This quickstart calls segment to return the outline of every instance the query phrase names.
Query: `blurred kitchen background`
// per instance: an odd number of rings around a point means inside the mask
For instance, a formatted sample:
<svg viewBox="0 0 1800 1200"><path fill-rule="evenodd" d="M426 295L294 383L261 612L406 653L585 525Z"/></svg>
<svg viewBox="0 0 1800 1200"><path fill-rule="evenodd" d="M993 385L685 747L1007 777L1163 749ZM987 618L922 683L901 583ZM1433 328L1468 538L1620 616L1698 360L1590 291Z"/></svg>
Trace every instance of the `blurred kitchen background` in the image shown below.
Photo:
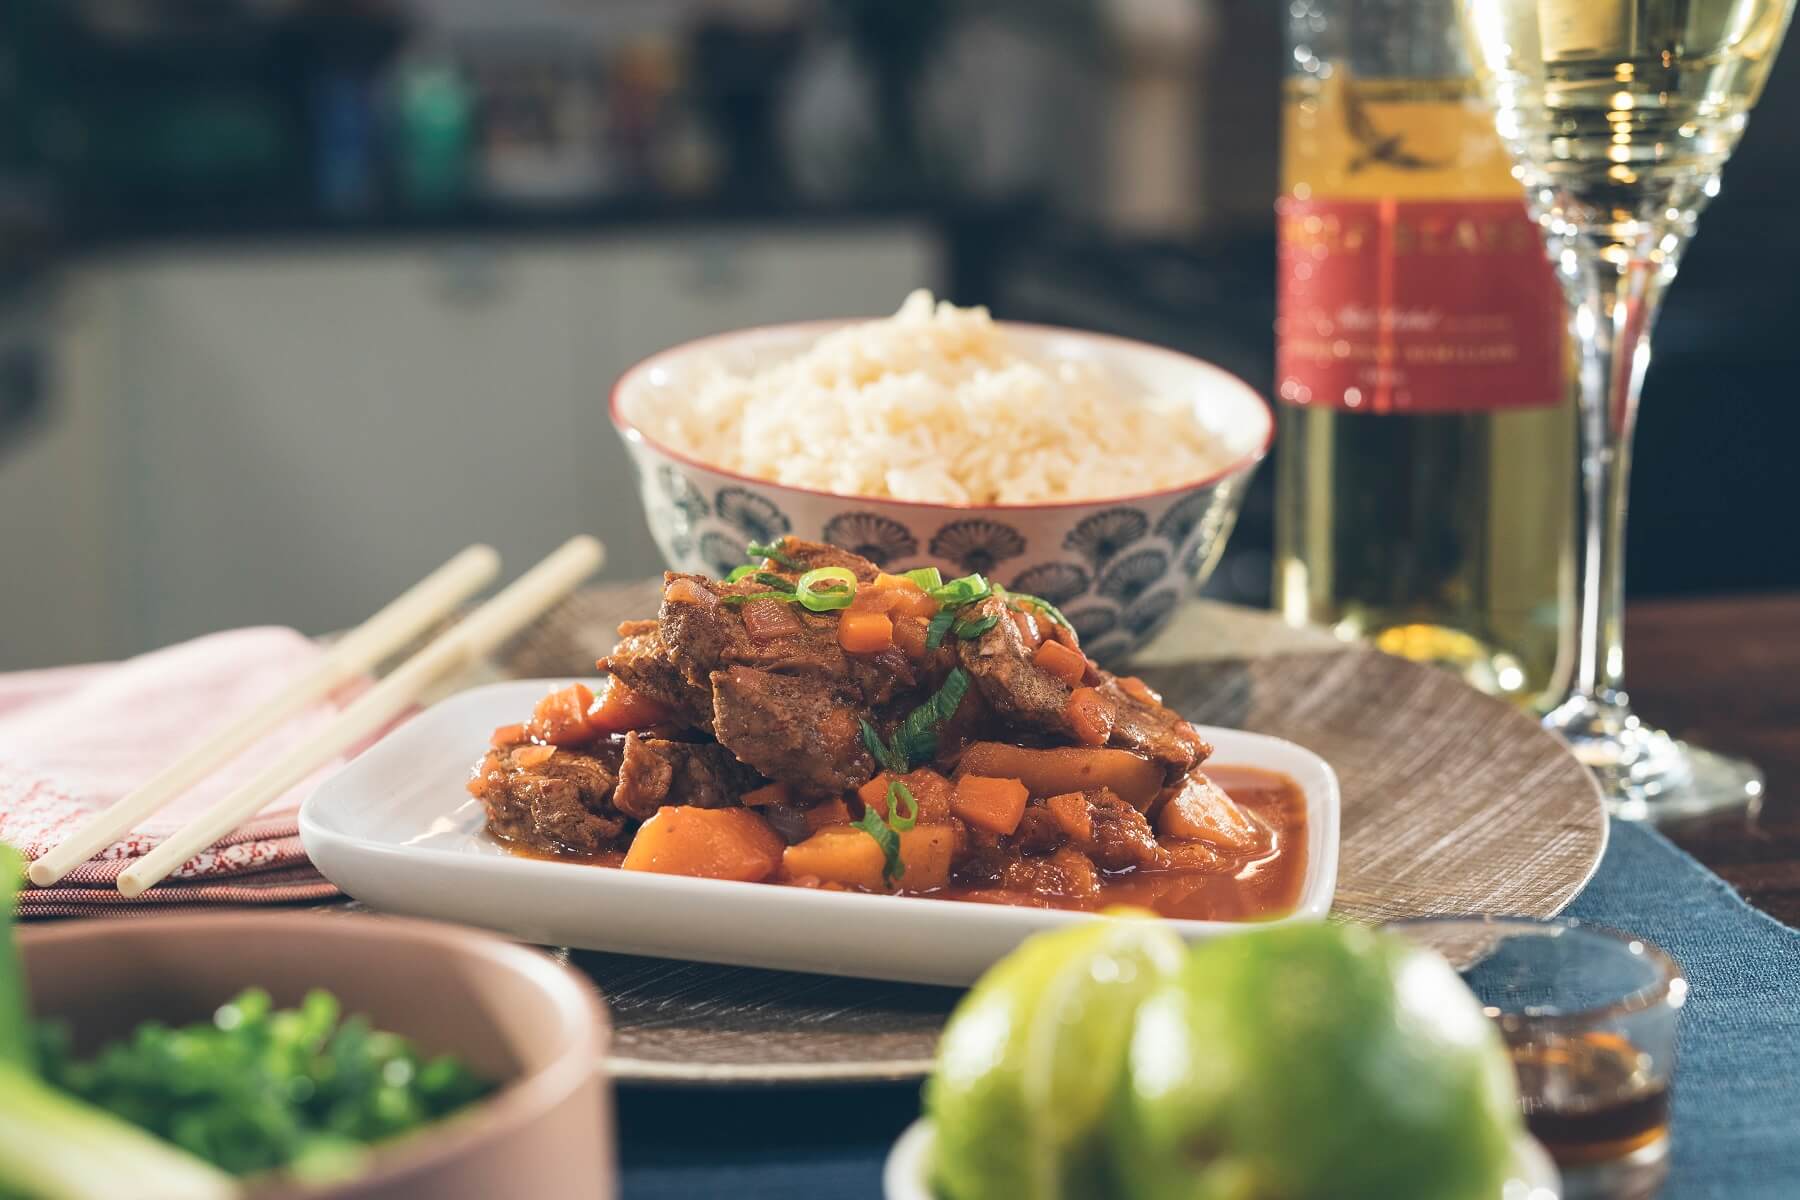
<svg viewBox="0 0 1800 1200"><path fill-rule="evenodd" d="M225 626L273 621L317 632L351 624L468 541L492 541L516 571L578 529L606 538L613 579L660 569L604 409L610 382L642 355L705 332L798 317L886 313L919 284L1010 317L1116 331L1212 357L1268 393L1272 369L1278 94L1288 2L1266 0L9 0L0 9L0 669L122 655ZM1793 461L1800 434L1800 159L1789 133L1800 114L1800 55L1785 56L1667 305L1644 411L1629 553L1633 596L1800 586ZM1268 601L1271 472L1266 468L1211 592L1252 604Z"/></svg>

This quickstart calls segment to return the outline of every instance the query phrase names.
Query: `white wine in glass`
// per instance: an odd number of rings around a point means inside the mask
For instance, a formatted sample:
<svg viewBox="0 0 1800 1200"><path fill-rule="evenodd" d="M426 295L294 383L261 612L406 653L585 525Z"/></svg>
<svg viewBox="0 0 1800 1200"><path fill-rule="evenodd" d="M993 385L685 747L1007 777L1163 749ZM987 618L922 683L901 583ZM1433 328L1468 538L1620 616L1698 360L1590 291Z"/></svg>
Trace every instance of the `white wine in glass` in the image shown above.
<svg viewBox="0 0 1800 1200"><path fill-rule="evenodd" d="M1658 820L1753 801L1762 794L1757 768L1687 745L1638 721L1623 688L1623 547L1631 442L1654 318L1702 207L1718 190L1720 173L1742 134L1788 27L1795 0L1463 0L1462 16L1472 58L1568 299L1581 359L1581 489L1585 531L1581 541L1580 638L1572 694L1545 719L1597 773L1616 813Z"/></svg>

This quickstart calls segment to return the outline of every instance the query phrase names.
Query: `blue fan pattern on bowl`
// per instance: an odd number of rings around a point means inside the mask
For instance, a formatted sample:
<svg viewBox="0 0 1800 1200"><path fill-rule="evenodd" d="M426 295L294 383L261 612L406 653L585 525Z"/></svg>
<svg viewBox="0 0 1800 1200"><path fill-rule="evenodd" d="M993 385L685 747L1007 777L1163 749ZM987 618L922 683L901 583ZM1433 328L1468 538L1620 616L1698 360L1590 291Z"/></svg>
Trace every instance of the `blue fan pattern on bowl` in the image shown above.
<svg viewBox="0 0 1800 1200"><path fill-rule="evenodd" d="M891 571L936 564L948 574L978 572L1059 607L1097 661L1116 666L1167 624L1212 562L1234 519L1240 478L1183 496L1161 509L1119 503L1058 520L1027 512L1016 523L987 516L957 516L948 520L934 510L880 509L880 502L842 510L790 501L779 490L717 481L668 461L643 463L642 497L660 543L673 568L719 575L746 561L746 543L773 541L788 533L844 547Z"/></svg>

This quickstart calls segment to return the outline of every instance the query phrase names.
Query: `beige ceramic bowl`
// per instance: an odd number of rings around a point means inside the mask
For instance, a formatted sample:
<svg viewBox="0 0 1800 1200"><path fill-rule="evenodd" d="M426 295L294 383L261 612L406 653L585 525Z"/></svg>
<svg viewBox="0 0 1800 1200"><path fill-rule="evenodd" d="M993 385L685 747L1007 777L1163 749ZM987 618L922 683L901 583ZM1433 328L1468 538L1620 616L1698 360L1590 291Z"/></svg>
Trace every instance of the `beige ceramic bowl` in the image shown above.
<svg viewBox="0 0 1800 1200"><path fill-rule="evenodd" d="M406 1035L429 1053L452 1052L503 1086L482 1103L373 1154L368 1170L351 1183L323 1189L268 1188L256 1191L257 1200L311 1197L317 1200L482 1200L519 1195L600 1200L616 1193L609 1090L600 1068L608 1031L605 1011L587 982L538 951L460 927L417 920L309 913L230 913L58 924L23 928L19 935L34 1015L67 1021L80 1054L126 1034L146 1018L179 1024L210 1019L215 1009L247 986L263 987L279 1005L293 1005L312 987L336 993L348 1013L365 1013L377 1028Z"/></svg>
<svg viewBox="0 0 1800 1200"><path fill-rule="evenodd" d="M1273 411L1250 386L1214 365L1175 351L1111 336L1003 321L997 327L1019 350L1044 362L1096 362L1136 391L1180 399L1219 440L1229 462L1212 475L1170 488L1100 500L1022 505L962 506L836 495L743 476L694 460L649 438L633 416L676 399L709 362L748 372L797 355L845 321L770 326L704 339L661 352L626 372L612 392L611 417L636 467L649 528L668 563L675 570L722 575L744 560L747 541L770 542L788 533L849 548L892 572L935 564L949 575L977 571L1014 590L1042 597L1061 608L1097 661L1117 664L1166 626L1182 600L1203 585L1223 551L1253 473L1274 436Z"/></svg>

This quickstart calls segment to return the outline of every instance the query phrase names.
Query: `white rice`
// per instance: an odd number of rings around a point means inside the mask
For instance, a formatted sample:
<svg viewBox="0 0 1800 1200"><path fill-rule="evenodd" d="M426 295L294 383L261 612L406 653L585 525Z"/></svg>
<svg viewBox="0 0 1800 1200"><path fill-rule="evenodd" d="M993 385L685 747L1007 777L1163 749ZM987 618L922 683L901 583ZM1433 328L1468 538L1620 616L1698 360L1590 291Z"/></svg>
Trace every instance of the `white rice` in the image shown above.
<svg viewBox="0 0 1800 1200"><path fill-rule="evenodd" d="M767 481L845 495L964 505L1014 505L1117 497L1193 482L1227 467L1234 455L1180 400L1130 392L1092 362L1038 362L1019 352L982 307L960 309L919 289L892 318L849 326L825 335L803 354L750 374L735 373L715 358L700 365L689 388L657 390L655 402L626 396L628 414L649 437L706 464Z"/></svg>

